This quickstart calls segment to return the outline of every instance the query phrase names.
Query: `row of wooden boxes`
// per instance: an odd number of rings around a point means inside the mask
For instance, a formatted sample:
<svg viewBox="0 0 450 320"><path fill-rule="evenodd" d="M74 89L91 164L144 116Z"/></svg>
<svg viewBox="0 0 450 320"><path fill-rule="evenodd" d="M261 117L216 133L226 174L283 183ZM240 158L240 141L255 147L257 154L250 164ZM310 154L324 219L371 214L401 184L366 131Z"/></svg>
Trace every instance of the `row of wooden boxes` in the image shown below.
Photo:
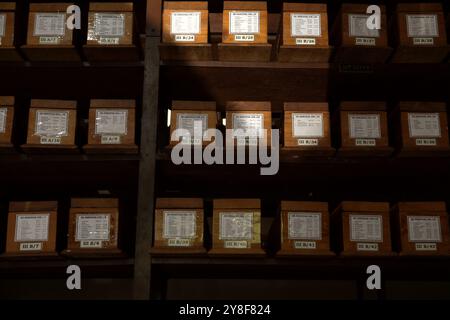
<svg viewBox="0 0 450 320"><path fill-rule="evenodd" d="M301 255L332 256L338 253L342 255L384 256L403 255L450 255L448 216L444 202L401 202L390 207L388 202L359 202L343 201L329 216L328 203L323 202L281 201L280 212L270 231L275 245L270 251L268 243L271 239L265 241L268 253L276 252L277 256L296 256ZM261 228L262 221L260 199L218 199L213 201L212 238L212 247L208 254L215 255L241 255L260 256L266 254L262 245ZM205 253L204 242L204 212L202 199L190 199L158 198L156 205L155 228L153 254L169 255L174 254L198 254Z"/></svg>
<svg viewBox="0 0 450 320"><path fill-rule="evenodd" d="M302 103L289 102L284 104L284 119L282 129L284 134L282 151L294 155L297 151L300 156L333 156L336 150L331 145L339 146L338 154L345 156L389 156L394 150L390 145L397 146L402 155L418 156L423 155L450 155L446 107L445 103L433 102L400 102L388 116L386 102L365 102L349 101L340 103L340 108L331 121L327 103ZM233 132L239 129L247 139L240 139L238 135L233 133L236 138L236 145L251 145L266 142L270 147L271 141L272 121L271 102L230 101L225 104L226 117L221 121ZM201 136L195 140L194 123L199 123L203 129L220 127L220 117L216 112L215 102L172 101L170 120L171 146L178 144L180 140L174 133L176 129L185 129L191 139L186 136L181 136L181 143L205 145L213 142ZM388 134L388 127L392 128L391 143Z"/></svg>
<svg viewBox="0 0 450 320"><path fill-rule="evenodd" d="M75 142L75 136L77 124L77 102L65 100L46 100L32 99L29 112L27 142L20 148L26 152L48 152L52 151L65 152L78 152L78 148ZM138 148L135 142L135 114L136 102L132 100L90 100L88 144L83 147L85 153L138 153ZM14 97L0 97L0 152L11 152L15 149L13 145L14 105Z"/></svg>
<svg viewBox="0 0 450 320"><path fill-rule="evenodd" d="M78 11L71 7L73 3L30 3L29 8L28 27L26 43L19 48L25 55L28 60L35 61L80 61L79 51L76 45L79 32L76 25L81 21L75 21L70 17ZM129 2L100 3L92 2L89 7L87 29L87 37L84 41L83 52L84 56L90 61L119 60L138 60L140 53L138 49L140 44L136 34L136 23L133 10L133 3ZM0 60L21 60L20 54L16 51L15 20L16 3L12 2L0 3ZM79 29L86 30L85 25L79 25ZM67 27L73 25L74 29Z"/></svg>
<svg viewBox="0 0 450 320"><path fill-rule="evenodd" d="M416 63L441 62L448 56L449 48L447 43L445 19L441 3L399 3L389 26L385 6L379 5L380 26L377 26L375 20L367 18L377 12L377 8L368 9L371 4L343 4L335 20L330 38L328 32L327 4L307 3L284 3L281 17L267 13L267 3L258 1L225 1L222 15L208 12L208 2L191 2L165 1L163 13L163 31L160 49L161 58L165 60L209 60L216 59L224 61L262 61L277 60L281 62L328 62L333 52L333 46L336 47L334 61L342 63L384 63L391 57L391 62L400 63ZM392 47L396 48L394 55ZM390 42L387 34L391 36Z"/></svg>

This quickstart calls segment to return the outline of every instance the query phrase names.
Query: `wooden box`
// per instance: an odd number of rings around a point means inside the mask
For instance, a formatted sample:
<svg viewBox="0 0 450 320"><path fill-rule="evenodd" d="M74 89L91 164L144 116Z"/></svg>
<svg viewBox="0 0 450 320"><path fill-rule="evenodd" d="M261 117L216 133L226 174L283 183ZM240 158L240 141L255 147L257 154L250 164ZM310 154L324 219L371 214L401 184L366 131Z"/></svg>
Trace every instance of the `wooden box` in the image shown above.
<svg viewBox="0 0 450 320"><path fill-rule="evenodd" d="M302 255L331 256L335 254L330 251L329 222L329 218L328 203L324 202L281 201L281 250L277 252L277 256L293 256Z"/></svg>
<svg viewBox="0 0 450 320"><path fill-rule="evenodd" d="M160 58L163 60L212 60L212 46L208 42L208 2L204 1L194 1L190 2L184 1L164 1L162 29L162 42L160 45Z"/></svg>
<svg viewBox="0 0 450 320"><path fill-rule="evenodd" d="M218 43L218 56L220 61L253 61L266 62L270 60L272 44L268 44L268 39L267 2L254 1L224 1L222 39L222 43Z"/></svg>
<svg viewBox="0 0 450 320"><path fill-rule="evenodd" d="M57 206L57 201L34 201L32 202L10 202L9 207L6 246L6 250L3 256L8 257L52 256L56 256Z"/></svg>
<svg viewBox="0 0 450 320"><path fill-rule="evenodd" d="M197 198L158 198L156 201L154 243L152 250L152 254L197 254L206 253L203 242L204 218L203 199Z"/></svg>
<svg viewBox="0 0 450 320"><path fill-rule="evenodd" d="M330 126L330 118L329 114L328 103L314 103L288 102L284 104L284 126L283 130L284 140L284 144L283 153L291 153L293 157L310 156L330 156L334 154L335 150L331 147Z"/></svg>
<svg viewBox="0 0 450 320"><path fill-rule="evenodd" d="M261 224L260 199L215 199L213 202L213 247L208 253L212 255L237 255L260 256L266 254L261 247Z"/></svg>
<svg viewBox="0 0 450 320"><path fill-rule="evenodd" d="M448 133L448 127L446 109L445 103L435 102L400 102L393 114L393 121L397 130L395 138L399 151L399 156L450 156L450 151Z"/></svg>
<svg viewBox="0 0 450 320"><path fill-rule="evenodd" d="M397 36L395 40L397 45L396 51L392 59L393 63L440 63L446 58L450 50L447 41L445 21L442 5L439 3L402 3L397 5L396 18L396 28L395 33Z"/></svg>
<svg viewBox="0 0 450 320"><path fill-rule="evenodd" d="M83 148L86 153L126 153L130 154L138 152L138 148L135 142L135 114L136 100L91 100L89 114L89 129L88 144Z"/></svg>
<svg viewBox="0 0 450 320"><path fill-rule="evenodd" d="M285 62L328 62L332 51L329 45L328 32L327 4L293 3L283 3L282 26L282 31L280 35L282 39L278 54L278 61Z"/></svg>
<svg viewBox="0 0 450 320"><path fill-rule="evenodd" d="M133 2L109 3L94 3L89 4L88 24L87 43L83 47L84 54L89 61L133 61L139 59L139 50L135 44L134 19L133 6Z"/></svg>
<svg viewBox="0 0 450 320"><path fill-rule="evenodd" d="M394 149L389 146L388 125L386 107L386 102L369 102L347 101L341 102L339 111L340 121L340 133L341 143L338 151L338 155L343 156L378 156L382 157L391 155Z"/></svg>
<svg viewBox="0 0 450 320"><path fill-rule="evenodd" d="M72 257L90 257L121 256L122 252L118 247L119 212L118 199L110 198L100 198L84 199L72 198L69 216L68 241L68 247L62 254Z"/></svg>
<svg viewBox="0 0 450 320"><path fill-rule="evenodd" d="M74 30L67 29L66 22L69 16L66 12L71 3L31 3L29 9L28 28L26 45L22 46L22 50L30 61L80 61L80 57L75 47L74 34Z"/></svg>
<svg viewBox="0 0 450 320"><path fill-rule="evenodd" d="M15 34L14 30L15 28L15 12L16 4L13 2L8 2L4 3L0 3L0 61L20 61L22 60L18 52L16 51L14 38Z"/></svg>
<svg viewBox="0 0 450 320"><path fill-rule="evenodd" d="M384 63L388 59L392 52L392 48L388 47L387 26L386 10L384 5L380 5L381 11L381 29L376 29L372 30L368 28L366 23L369 16L366 12L369 4L342 4L341 8L333 26L333 34L332 38L337 47L334 60L339 63L354 64L369 64Z"/></svg>
<svg viewBox="0 0 450 320"><path fill-rule="evenodd" d="M170 136L172 137L173 132L177 129L185 129L189 131L190 137L176 138L174 140L170 139L170 145L171 147L179 143L194 145L207 145L211 142L204 135L205 130L210 129L216 129L218 116L216 110L216 103L209 101L172 101L170 127ZM202 137L196 137L195 135L194 128L195 122L201 122L202 128Z"/></svg>
<svg viewBox="0 0 450 320"><path fill-rule="evenodd" d="M14 114L14 104L15 98L11 96L0 96L0 153L7 152L11 152L13 148L12 139L13 124Z"/></svg>
<svg viewBox="0 0 450 320"><path fill-rule="evenodd" d="M390 230L390 220L389 203L385 202L360 202L344 201L336 208L332 214L332 220L336 229L335 239L334 239L337 251L341 251L341 255L348 256L388 256L393 255L392 248Z"/></svg>
<svg viewBox="0 0 450 320"><path fill-rule="evenodd" d="M272 125L271 112L271 102L241 101L230 101L226 103L226 128L232 130L234 138L232 144L229 138L226 142L226 147L241 146L254 146L261 145L271 146L271 129Z"/></svg>
<svg viewBox="0 0 450 320"><path fill-rule="evenodd" d="M397 236L397 244L400 255L450 255L449 233L448 216L445 202L399 202L393 209L395 220Z"/></svg>
<svg viewBox="0 0 450 320"><path fill-rule="evenodd" d="M76 106L76 101L60 100L44 100L32 99L29 114L28 125L27 144L21 146L25 152L77 152L77 147L75 143L76 115L77 115Z"/></svg>

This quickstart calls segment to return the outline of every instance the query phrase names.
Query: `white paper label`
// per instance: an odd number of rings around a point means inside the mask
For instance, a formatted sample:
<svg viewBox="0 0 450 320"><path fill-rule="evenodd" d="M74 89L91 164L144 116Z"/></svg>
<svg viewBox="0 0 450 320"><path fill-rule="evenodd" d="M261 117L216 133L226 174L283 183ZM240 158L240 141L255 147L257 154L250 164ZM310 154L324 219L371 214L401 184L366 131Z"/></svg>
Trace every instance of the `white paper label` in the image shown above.
<svg viewBox="0 0 450 320"><path fill-rule="evenodd" d="M318 240L322 240L321 214L320 212L316 213L304 212L288 212L288 239L299 239Z"/></svg>
<svg viewBox="0 0 450 320"><path fill-rule="evenodd" d="M163 214L164 218L163 231L163 238L180 238L191 239L196 237L196 211L164 211Z"/></svg>
<svg viewBox="0 0 450 320"><path fill-rule="evenodd" d="M381 136L380 122L380 118L379 114L349 114L349 122L350 138L380 138Z"/></svg>
<svg viewBox="0 0 450 320"><path fill-rule="evenodd" d="M379 31L378 29L374 29L372 30L367 27L367 21L370 16L371 15L359 14L349 14L348 18L349 20L349 35L352 37L367 37L378 38L379 36Z"/></svg>
<svg viewBox="0 0 450 320"><path fill-rule="evenodd" d="M229 239L236 240L234 239L250 240L252 239L253 231L253 212L222 212L219 214L220 218L220 232L219 239L224 240Z"/></svg>
<svg viewBox="0 0 450 320"><path fill-rule="evenodd" d="M407 29L408 37L438 37L439 33L437 15L417 14L413 15L406 15L407 25Z"/></svg>
<svg viewBox="0 0 450 320"><path fill-rule="evenodd" d="M200 32L201 16L201 12L171 12L171 34L199 34Z"/></svg>
<svg viewBox="0 0 450 320"><path fill-rule="evenodd" d="M108 241L110 237L110 214L77 214L76 219L76 241L99 240L104 240Z"/></svg>
<svg viewBox="0 0 450 320"><path fill-rule="evenodd" d="M94 18L94 32L96 36L115 37L120 37L124 36L125 32L125 14L105 13L95 13Z"/></svg>
<svg viewBox="0 0 450 320"><path fill-rule="evenodd" d="M323 113L292 113L292 127L293 137L324 137L323 118Z"/></svg>
<svg viewBox="0 0 450 320"><path fill-rule="evenodd" d="M321 37L321 14L309 14L295 13L291 13L291 36L294 37L300 36L304 36Z"/></svg>
<svg viewBox="0 0 450 320"><path fill-rule="evenodd" d="M378 243L357 243L357 251L379 251L379 247Z"/></svg>
<svg viewBox="0 0 450 320"><path fill-rule="evenodd" d="M121 144L121 136L119 135L101 135L101 144Z"/></svg>
<svg viewBox="0 0 450 320"><path fill-rule="evenodd" d="M297 139L297 145L302 146L318 146L319 144L319 140L317 139L307 139L301 138L303 139Z"/></svg>
<svg viewBox="0 0 450 320"><path fill-rule="evenodd" d="M234 36L235 41L248 42L253 42L255 39L254 35L240 35L238 34Z"/></svg>
<svg viewBox="0 0 450 320"><path fill-rule="evenodd" d="M66 27L66 13L36 13L35 17L34 32L34 36L64 36Z"/></svg>
<svg viewBox="0 0 450 320"><path fill-rule="evenodd" d="M296 45L315 45L316 43L316 39L312 38L296 38Z"/></svg>
<svg viewBox="0 0 450 320"><path fill-rule="evenodd" d="M230 34L255 34L259 33L260 27L260 11L231 11L229 14L229 30Z"/></svg>
<svg viewBox="0 0 450 320"><path fill-rule="evenodd" d="M6 125L7 113L8 109L6 108L0 108L0 133L5 133L6 131Z"/></svg>
<svg viewBox="0 0 450 320"><path fill-rule="evenodd" d="M434 39L432 38L413 38L413 44L416 45L433 45L434 43Z"/></svg>
<svg viewBox="0 0 450 320"><path fill-rule="evenodd" d="M40 139L40 144L47 144L51 145L52 144L54 145L61 144L61 138L59 137L55 137L41 136Z"/></svg>
<svg viewBox="0 0 450 320"><path fill-rule="evenodd" d="M364 241L383 242L383 230L382 215L357 215L349 214L350 234L350 240L355 242L360 241Z"/></svg>
<svg viewBox="0 0 450 320"><path fill-rule="evenodd" d="M408 238L410 242L442 242L441 233L440 216L407 216L408 228Z"/></svg>
<svg viewBox="0 0 450 320"><path fill-rule="evenodd" d="M234 131L234 136L242 137L246 136L255 138L256 137L263 137L263 133L264 115L262 114L250 113L252 114L237 113L233 113L232 120L232 127Z"/></svg>
<svg viewBox="0 0 450 320"><path fill-rule="evenodd" d="M100 37L98 41L99 44L106 45L116 45L120 43L120 38L116 37Z"/></svg>
<svg viewBox="0 0 450 320"><path fill-rule="evenodd" d="M15 242L40 241L48 241L49 225L49 218L50 214L18 214L16 217Z"/></svg>
<svg viewBox="0 0 450 320"><path fill-rule="evenodd" d="M358 45L375 46L376 44L376 40L373 38L362 38L358 37L356 38L355 39L355 44Z"/></svg>
<svg viewBox="0 0 450 320"><path fill-rule="evenodd" d="M208 114L178 113L176 121L176 129L183 129L188 130L190 135L190 140L187 136L182 138L182 143L187 144L202 144L202 139L204 134L207 129L208 123ZM197 133L197 138L194 131L195 127L202 131Z"/></svg>
<svg viewBox="0 0 450 320"><path fill-rule="evenodd" d="M355 139L355 146L376 146L376 140L374 139L365 139L357 138L359 139Z"/></svg>
<svg viewBox="0 0 450 320"><path fill-rule="evenodd" d="M19 251L41 251L42 249L42 243L40 242L28 243L29 242L25 243L20 243Z"/></svg>
<svg viewBox="0 0 450 320"><path fill-rule="evenodd" d="M439 113L408 113L409 135L411 137L441 137L440 120Z"/></svg>
<svg viewBox="0 0 450 320"><path fill-rule="evenodd" d="M175 37L175 41L180 42L191 42L195 41L195 36L193 35L176 35Z"/></svg>
<svg viewBox="0 0 450 320"><path fill-rule="evenodd" d="M6 22L6 14L0 14L0 37L1 37L5 36Z"/></svg>
<svg viewBox="0 0 450 320"><path fill-rule="evenodd" d="M39 43L42 44L59 44L60 42L60 37L54 36L53 37L47 36L43 36L39 37Z"/></svg>
<svg viewBox="0 0 450 320"><path fill-rule="evenodd" d="M104 134L125 135L127 134L127 130L128 110L116 109L96 109L95 134Z"/></svg>
<svg viewBox="0 0 450 320"><path fill-rule="evenodd" d="M437 144L437 140L432 138L419 138L421 139L416 139L415 142L417 146L436 146Z"/></svg>
<svg viewBox="0 0 450 320"><path fill-rule="evenodd" d="M316 242L312 241L295 241L294 244L294 248L297 249L316 249Z"/></svg>
<svg viewBox="0 0 450 320"><path fill-rule="evenodd" d="M418 251L437 251L437 244L435 243L415 243L415 249Z"/></svg>
<svg viewBox="0 0 450 320"><path fill-rule="evenodd" d="M85 240L80 242L80 248L102 248L102 241L98 240Z"/></svg>
<svg viewBox="0 0 450 320"><path fill-rule="evenodd" d="M180 239L177 238L173 239L168 239L168 241L167 242L169 247L189 247L191 244L191 240L189 239Z"/></svg>
<svg viewBox="0 0 450 320"><path fill-rule="evenodd" d="M228 240L224 242L224 247L227 248L243 249L248 247L248 242L246 241L232 241Z"/></svg>
<svg viewBox="0 0 450 320"><path fill-rule="evenodd" d="M68 127L69 111L50 111L52 110L40 111L38 110L36 113L35 134L39 136L56 137L67 136L68 132Z"/></svg>

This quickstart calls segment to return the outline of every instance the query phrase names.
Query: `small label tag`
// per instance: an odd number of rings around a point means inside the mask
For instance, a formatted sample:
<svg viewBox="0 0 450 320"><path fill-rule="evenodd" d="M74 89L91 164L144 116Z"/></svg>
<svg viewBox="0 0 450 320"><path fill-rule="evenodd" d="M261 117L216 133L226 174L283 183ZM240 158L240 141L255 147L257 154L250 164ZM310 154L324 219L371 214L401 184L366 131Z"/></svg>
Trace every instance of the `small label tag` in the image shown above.
<svg viewBox="0 0 450 320"><path fill-rule="evenodd" d="M42 243L38 242L39 243L20 243L20 251L38 251L42 250Z"/></svg>
<svg viewBox="0 0 450 320"><path fill-rule="evenodd" d="M61 137L47 137L43 136L41 137L40 138L40 143L43 144L61 144Z"/></svg>
<svg viewBox="0 0 450 320"><path fill-rule="evenodd" d="M224 247L227 248L234 248L243 249L248 247L248 245L247 241L225 241L224 243Z"/></svg>
<svg viewBox="0 0 450 320"><path fill-rule="evenodd" d="M317 146L318 144L318 139L298 139L297 142L298 145L301 146Z"/></svg>
<svg viewBox="0 0 450 320"><path fill-rule="evenodd" d="M182 142L180 142L184 145L201 145L202 143L202 139L194 138L186 139L188 138L183 138Z"/></svg>
<svg viewBox="0 0 450 320"><path fill-rule="evenodd" d="M120 40L120 38L116 37L100 37L98 41L99 44L110 45L110 44L117 45L119 44Z"/></svg>
<svg viewBox="0 0 450 320"><path fill-rule="evenodd" d="M58 37L54 37L42 36L40 37L39 38L39 43L42 44L59 44L60 42L60 38Z"/></svg>
<svg viewBox="0 0 450 320"><path fill-rule="evenodd" d="M376 139L355 139L355 145L358 146L376 146Z"/></svg>
<svg viewBox="0 0 450 320"><path fill-rule="evenodd" d="M102 248L102 241L98 240L90 240L88 241L81 241L80 244L80 248Z"/></svg>
<svg viewBox="0 0 450 320"><path fill-rule="evenodd" d="M255 39L254 35L235 35L235 41L249 42L253 42Z"/></svg>
<svg viewBox="0 0 450 320"><path fill-rule="evenodd" d="M437 246L436 243L416 243L415 245L415 249L418 251L435 251L437 250Z"/></svg>
<svg viewBox="0 0 450 320"><path fill-rule="evenodd" d="M421 138L423 139L416 139L416 145L419 146L436 146L437 144L436 139L425 139Z"/></svg>
<svg viewBox="0 0 450 320"><path fill-rule="evenodd" d="M434 39L432 38L413 38L413 44L416 45L433 45L434 43Z"/></svg>
<svg viewBox="0 0 450 320"><path fill-rule="evenodd" d="M357 243L357 251L379 251L379 247L377 243Z"/></svg>
<svg viewBox="0 0 450 320"><path fill-rule="evenodd" d="M172 247L189 247L190 245L190 240L188 239L168 239L168 246Z"/></svg>
<svg viewBox="0 0 450 320"><path fill-rule="evenodd" d="M121 142L120 136L116 135L102 135L101 138L101 144L120 144Z"/></svg>
<svg viewBox="0 0 450 320"><path fill-rule="evenodd" d="M191 42L195 41L195 35L175 35L175 41L180 42Z"/></svg>
<svg viewBox="0 0 450 320"><path fill-rule="evenodd" d="M356 38L355 40L355 44L358 45L375 46L376 44L376 42L375 38Z"/></svg>
<svg viewBox="0 0 450 320"><path fill-rule="evenodd" d="M296 45L316 45L316 39L312 38L296 38Z"/></svg>
<svg viewBox="0 0 450 320"><path fill-rule="evenodd" d="M294 248L297 249L316 249L316 242L312 241L295 241L294 244Z"/></svg>
<svg viewBox="0 0 450 320"><path fill-rule="evenodd" d="M258 138L237 138L237 145L240 146L257 146L258 144Z"/></svg>

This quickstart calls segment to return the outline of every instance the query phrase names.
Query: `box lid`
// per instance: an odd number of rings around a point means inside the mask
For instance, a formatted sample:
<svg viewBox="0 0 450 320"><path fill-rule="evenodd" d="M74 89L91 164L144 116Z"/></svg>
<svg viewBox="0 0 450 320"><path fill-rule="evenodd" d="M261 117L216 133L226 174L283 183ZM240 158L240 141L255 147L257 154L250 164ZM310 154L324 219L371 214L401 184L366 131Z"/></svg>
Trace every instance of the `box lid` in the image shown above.
<svg viewBox="0 0 450 320"><path fill-rule="evenodd" d="M118 199L116 198L72 198L71 201L71 208L117 208L118 206Z"/></svg>
<svg viewBox="0 0 450 320"><path fill-rule="evenodd" d="M226 103L226 111L271 111L271 103L267 101L230 101Z"/></svg>
<svg viewBox="0 0 450 320"><path fill-rule="evenodd" d="M66 13L68 7L74 4L72 3L31 3L30 6L30 12L62 12Z"/></svg>
<svg viewBox="0 0 450 320"><path fill-rule="evenodd" d="M328 203L326 202L301 201L281 201L281 209L282 211L293 210L298 210L314 212L328 212Z"/></svg>
<svg viewBox="0 0 450 320"><path fill-rule="evenodd" d="M173 100L172 103L171 109L174 110L190 110L209 111L216 111L216 102L210 101L189 101Z"/></svg>
<svg viewBox="0 0 450 320"><path fill-rule="evenodd" d="M132 12L133 10L133 3L131 2L127 2L111 3L113 2L105 3L99 3L93 2L95 3L90 3L89 7L89 11L108 12Z"/></svg>
<svg viewBox="0 0 450 320"><path fill-rule="evenodd" d="M30 106L33 108L40 108L59 109L76 109L77 102L72 100L48 100L36 99L32 99L31 102Z"/></svg>
<svg viewBox="0 0 450 320"><path fill-rule="evenodd" d="M414 13L431 12L442 12L443 8L441 3L400 3L398 4L397 5L397 12L402 12L409 13L416 12Z"/></svg>
<svg viewBox="0 0 450 320"><path fill-rule="evenodd" d="M261 11L267 10L267 3L262 1L225 1L224 4L224 10L263 10Z"/></svg>
<svg viewBox="0 0 450 320"><path fill-rule="evenodd" d="M0 10L3 11L14 11L16 7L16 4L13 2L7 2L3 3L0 3Z"/></svg>
<svg viewBox="0 0 450 320"><path fill-rule="evenodd" d="M416 213L425 212L446 212L446 203L444 202L399 202L397 206L398 206L399 211L410 212L418 212Z"/></svg>
<svg viewBox="0 0 450 320"><path fill-rule="evenodd" d="M90 102L90 107L93 108L123 108L130 109L135 108L136 104L136 100L116 99L92 99Z"/></svg>
<svg viewBox="0 0 450 320"><path fill-rule="evenodd" d="M328 103L324 102L285 102L284 105L284 111L321 111L328 112L329 110Z"/></svg>
<svg viewBox="0 0 450 320"><path fill-rule="evenodd" d="M213 200L213 208L216 209L260 209L261 204L260 203L260 199L217 199Z"/></svg>
<svg viewBox="0 0 450 320"><path fill-rule="evenodd" d="M156 209L202 209L203 207L203 199L201 198L157 198L156 201Z"/></svg>
<svg viewBox="0 0 450 320"><path fill-rule="evenodd" d="M387 107L386 102L378 101L342 101L340 104L340 110L343 111L386 111Z"/></svg>
<svg viewBox="0 0 450 320"><path fill-rule="evenodd" d="M206 1L164 1L164 10L208 10L208 2Z"/></svg>
<svg viewBox="0 0 450 320"><path fill-rule="evenodd" d="M401 101L403 102L399 102L398 107L399 107L401 111L413 111L434 112L446 112L446 106L445 102L431 102L411 101Z"/></svg>
<svg viewBox="0 0 450 320"><path fill-rule="evenodd" d="M14 106L15 101L15 97L13 96L0 96L0 106Z"/></svg>
<svg viewBox="0 0 450 320"><path fill-rule="evenodd" d="M341 211L352 212L388 212L389 210L389 203L387 202L374 202L354 201L343 201L339 207L343 210Z"/></svg>
<svg viewBox="0 0 450 320"><path fill-rule="evenodd" d="M322 12L326 13L327 11L327 5L325 4L311 3L283 3L283 11L286 12Z"/></svg>
<svg viewBox="0 0 450 320"><path fill-rule="evenodd" d="M57 211L58 204L57 201L25 201L21 202L10 202L9 205L9 212L15 212L42 211L46 210Z"/></svg>

